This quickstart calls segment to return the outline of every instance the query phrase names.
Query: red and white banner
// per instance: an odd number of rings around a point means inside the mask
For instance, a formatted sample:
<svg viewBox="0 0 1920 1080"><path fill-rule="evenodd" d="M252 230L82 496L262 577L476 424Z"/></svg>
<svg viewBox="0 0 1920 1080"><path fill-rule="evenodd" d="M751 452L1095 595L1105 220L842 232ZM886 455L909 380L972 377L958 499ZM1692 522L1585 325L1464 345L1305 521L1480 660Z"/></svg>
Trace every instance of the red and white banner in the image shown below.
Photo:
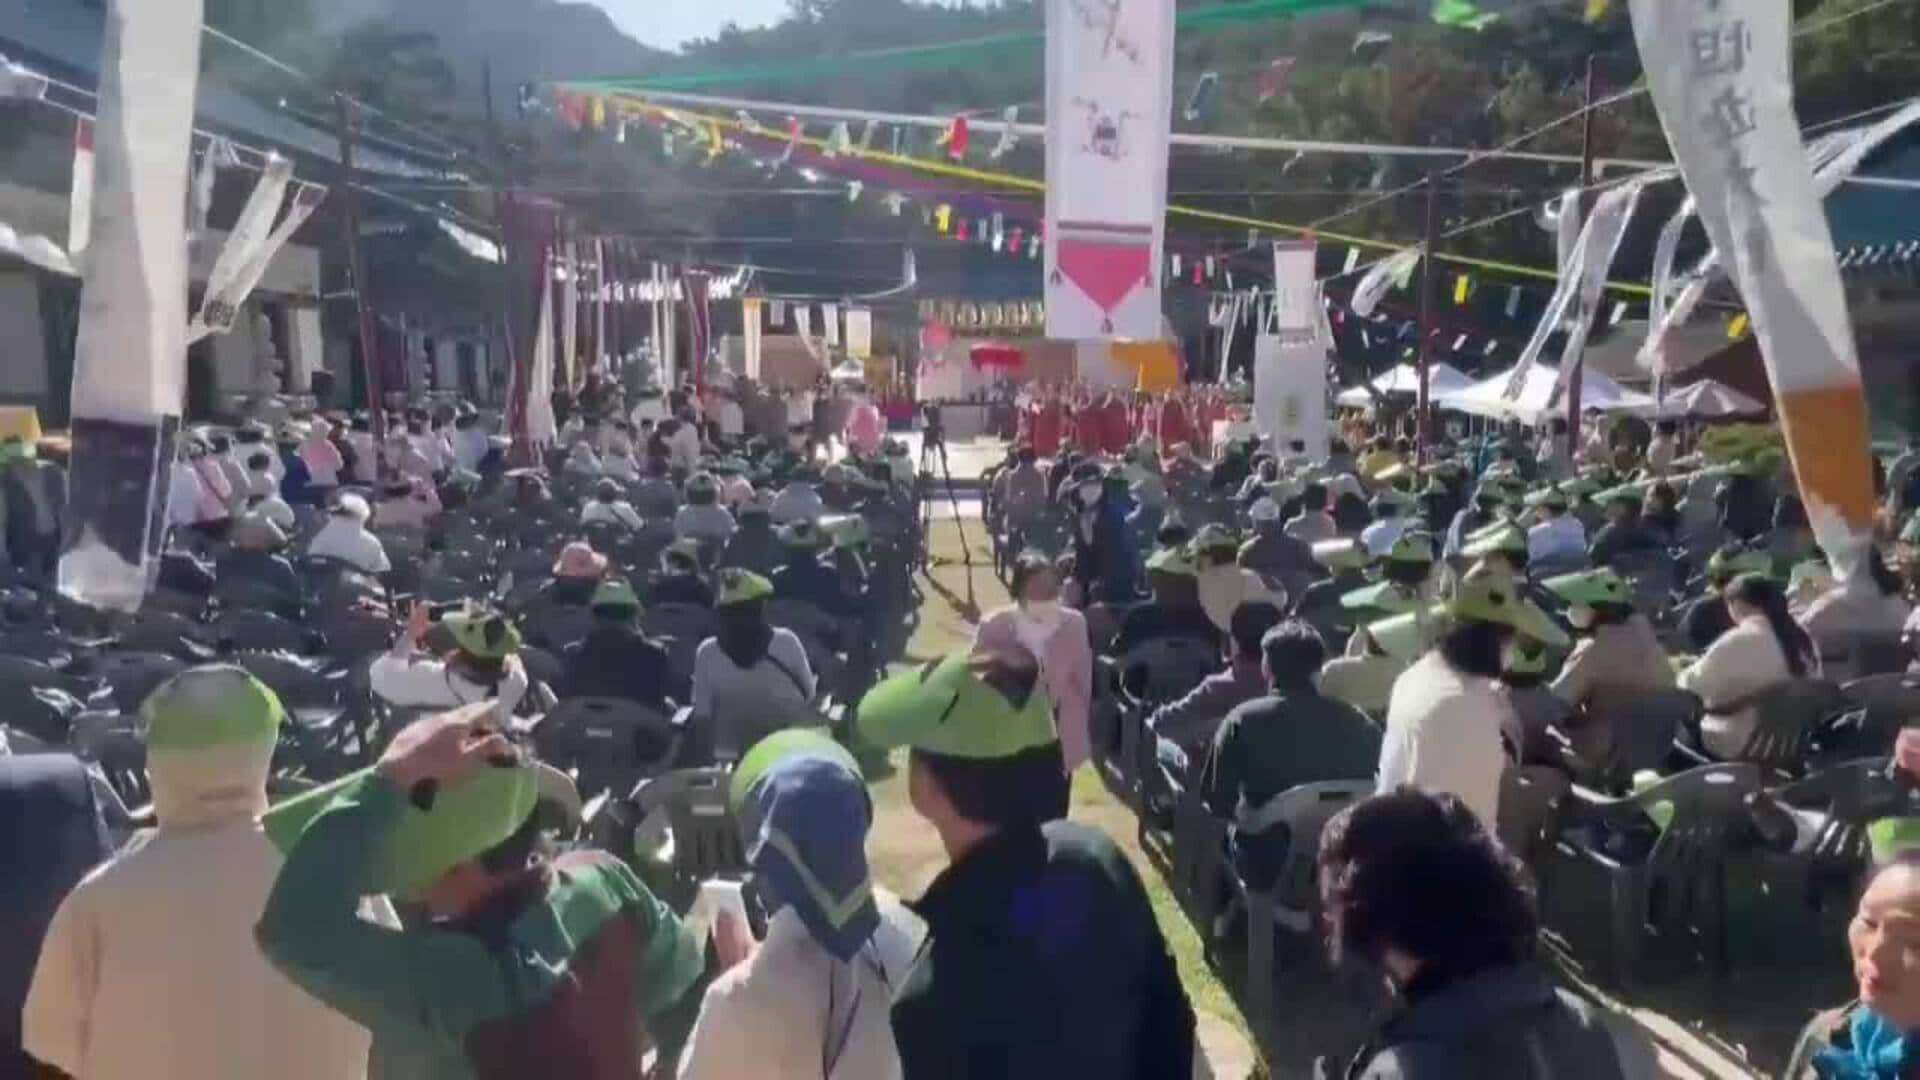
<svg viewBox="0 0 1920 1080"><path fill-rule="evenodd" d="M1160 274L1166 193L1174 43L1174 0L1047 0L1047 88L1045 278L1048 337L1059 339L1160 339L1162 331Z"/></svg>

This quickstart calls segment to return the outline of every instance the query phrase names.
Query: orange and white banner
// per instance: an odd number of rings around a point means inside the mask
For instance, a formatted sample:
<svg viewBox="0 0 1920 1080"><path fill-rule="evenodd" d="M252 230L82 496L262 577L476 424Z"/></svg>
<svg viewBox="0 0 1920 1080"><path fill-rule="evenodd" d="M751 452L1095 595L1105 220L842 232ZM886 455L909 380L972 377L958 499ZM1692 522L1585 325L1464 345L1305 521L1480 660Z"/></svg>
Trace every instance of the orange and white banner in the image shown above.
<svg viewBox="0 0 1920 1080"><path fill-rule="evenodd" d="M1862 573L1871 540L1875 507L1870 461L1868 416L1858 368L1856 348L1829 230L1792 103L1790 5L1707 4L1691 0L1631 0L1632 19L1644 69L1670 143L1715 250L1730 254L1729 267L1752 319L1801 495L1817 540L1844 581Z"/></svg>

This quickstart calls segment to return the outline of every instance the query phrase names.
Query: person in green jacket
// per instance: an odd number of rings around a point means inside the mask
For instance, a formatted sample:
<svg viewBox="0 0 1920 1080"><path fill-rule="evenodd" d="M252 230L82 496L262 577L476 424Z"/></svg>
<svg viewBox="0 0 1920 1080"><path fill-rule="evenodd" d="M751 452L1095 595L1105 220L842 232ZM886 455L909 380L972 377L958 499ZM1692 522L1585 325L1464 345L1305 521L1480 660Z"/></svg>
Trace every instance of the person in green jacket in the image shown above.
<svg viewBox="0 0 1920 1080"><path fill-rule="evenodd" d="M541 1076L569 1080L638 1080L648 1045L646 1022L686 993L704 968L700 945L624 864L604 852L572 852L549 860L539 853L536 768L490 726L495 711L485 702L420 720L399 733L375 766L268 811L266 830L290 851L255 930L267 960L308 993L373 1032L372 1076L410 1080ZM356 916L361 897L384 893L424 913L401 931L376 926Z"/></svg>

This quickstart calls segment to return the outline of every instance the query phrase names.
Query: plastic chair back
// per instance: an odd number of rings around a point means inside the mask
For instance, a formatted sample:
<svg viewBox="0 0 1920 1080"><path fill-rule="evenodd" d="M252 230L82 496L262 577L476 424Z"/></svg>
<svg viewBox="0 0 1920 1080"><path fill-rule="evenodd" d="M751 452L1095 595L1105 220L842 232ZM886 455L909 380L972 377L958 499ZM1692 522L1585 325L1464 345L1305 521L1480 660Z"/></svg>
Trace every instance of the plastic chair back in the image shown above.
<svg viewBox="0 0 1920 1080"><path fill-rule="evenodd" d="M1798 772L1803 766L1813 738L1820 724L1845 704L1838 686L1824 679L1791 679L1756 694L1757 723L1736 760L1783 772Z"/></svg>
<svg viewBox="0 0 1920 1080"><path fill-rule="evenodd" d="M1899 730L1910 722L1920 721L1920 676L1900 672L1869 676L1850 681L1841 688L1847 705L1864 711L1856 738L1849 747L1853 754L1865 756L1890 752L1893 741Z"/></svg>
<svg viewBox="0 0 1920 1080"><path fill-rule="evenodd" d="M673 833L673 867L677 878L690 883L718 877L739 878L747 868L738 830L727 805L729 774L724 768L702 768L675 771L642 783L634 795L642 817L656 808L665 808Z"/></svg>
<svg viewBox="0 0 1920 1080"><path fill-rule="evenodd" d="M1502 776L1497 831L1502 842L1510 852L1530 865L1538 865L1539 857L1556 834L1560 808L1572 787L1570 778L1557 768L1540 765L1507 767Z"/></svg>
<svg viewBox="0 0 1920 1080"><path fill-rule="evenodd" d="M1131 649L1120 661L1121 685L1143 704L1156 704L1177 700L1222 666L1218 648L1212 643L1189 637L1162 637L1143 642Z"/></svg>
<svg viewBox="0 0 1920 1080"><path fill-rule="evenodd" d="M1616 695L1605 696L1593 719L1594 723L1607 725L1613 734L1610 761L1594 763L1613 784L1625 784L1640 770L1662 770L1672 750L1676 736L1688 729L1702 707L1699 697L1688 691L1674 689L1642 692L1629 698Z"/></svg>
<svg viewBox="0 0 1920 1080"><path fill-rule="evenodd" d="M543 759L563 770L576 770L578 791L587 798L604 790L628 791L639 781L659 772L673 759L679 736L669 717L646 704L617 698L579 697L563 700L542 718L534 729L534 743Z"/></svg>
<svg viewBox="0 0 1920 1080"><path fill-rule="evenodd" d="M303 655L309 651L309 634L303 627L269 612L243 610L225 612L212 624L215 639L225 648L236 650L281 651Z"/></svg>
<svg viewBox="0 0 1920 1080"><path fill-rule="evenodd" d="M1298 785L1279 794L1257 808L1243 808L1236 825L1242 833L1257 834L1280 824L1289 830L1287 856L1273 889L1275 920L1301 934L1314 926L1312 915L1317 906L1316 866L1320 836L1329 820L1347 806L1373 795L1376 785L1372 779L1327 781Z"/></svg>
<svg viewBox="0 0 1920 1080"><path fill-rule="evenodd" d="M115 652L101 656L95 664L94 674L107 683L112 690L115 704L121 712L130 715L137 713L147 696L163 682L187 668L184 662L170 655L148 652Z"/></svg>

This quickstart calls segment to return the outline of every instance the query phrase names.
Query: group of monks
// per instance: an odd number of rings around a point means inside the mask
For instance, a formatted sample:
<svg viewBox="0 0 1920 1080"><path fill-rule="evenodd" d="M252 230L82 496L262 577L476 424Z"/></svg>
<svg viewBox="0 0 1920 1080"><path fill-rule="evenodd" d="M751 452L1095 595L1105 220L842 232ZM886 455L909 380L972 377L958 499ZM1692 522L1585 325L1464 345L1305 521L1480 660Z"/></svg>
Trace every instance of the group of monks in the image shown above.
<svg viewBox="0 0 1920 1080"><path fill-rule="evenodd" d="M1204 459L1210 453L1214 424L1231 416L1234 405L1222 389L1205 386L1185 387L1157 395L1069 384L1037 384L1024 388L1018 408L1018 440L1032 445L1040 458L1052 458L1068 447L1084 454L1118 455L1144 438L1155 441L1163 455L1171 456L1174 446L1185 444Z"/></svg>

